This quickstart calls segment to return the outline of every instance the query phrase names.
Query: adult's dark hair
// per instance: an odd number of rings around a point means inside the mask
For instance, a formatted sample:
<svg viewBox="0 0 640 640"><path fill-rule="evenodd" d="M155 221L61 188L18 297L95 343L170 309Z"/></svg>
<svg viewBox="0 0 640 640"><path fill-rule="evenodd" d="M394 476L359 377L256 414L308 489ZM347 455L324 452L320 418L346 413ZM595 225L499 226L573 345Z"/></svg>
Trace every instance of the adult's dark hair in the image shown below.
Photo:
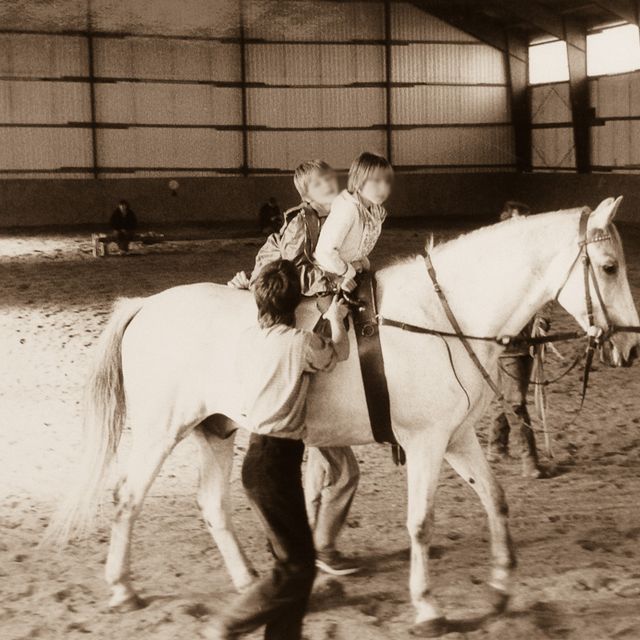
<svg viewBox="0 0 640 640"><path fill-rule="evenodd" d="M531 211L530 207L526 204L518 201L513 200L509 200L504 203L500 216L500 220L505 220L509 219L513 216L515 212L522 216L526 216L530 215Z"/></svg>
<svg viewBox="0 0 640 640"><path fill-rule="evenodd" d="M258 309L258 319L260 326L264 328L279 324L285 324L291 326L295 325L295 311L301 299L301 286L297 270L293 262L286 260L277 260L268 264L260 271L254 286L254 295Z"/></svg>

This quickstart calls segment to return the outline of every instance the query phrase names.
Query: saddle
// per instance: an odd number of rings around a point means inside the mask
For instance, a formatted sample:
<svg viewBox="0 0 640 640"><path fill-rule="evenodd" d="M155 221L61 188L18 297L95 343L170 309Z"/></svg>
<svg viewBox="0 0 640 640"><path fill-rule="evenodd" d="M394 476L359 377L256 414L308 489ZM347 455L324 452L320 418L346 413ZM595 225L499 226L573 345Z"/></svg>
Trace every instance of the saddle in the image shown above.
<svg viewBox="0 0 640 640"><path fill-rule="evenodd" d="M392 456L396 465L404 464L406 460L404 451L397 441L393 432L391 421L389 393L384 368L384 363L379 335L374 274L367 272L358 276L357 299L345 294L345 299L351 308L367 407L373 437L377 443L387 443L392 445ZM324 314L332 298L327 296L318 300L318 308ZM314 330L324 333L325 323L321 318Z"/></svg>

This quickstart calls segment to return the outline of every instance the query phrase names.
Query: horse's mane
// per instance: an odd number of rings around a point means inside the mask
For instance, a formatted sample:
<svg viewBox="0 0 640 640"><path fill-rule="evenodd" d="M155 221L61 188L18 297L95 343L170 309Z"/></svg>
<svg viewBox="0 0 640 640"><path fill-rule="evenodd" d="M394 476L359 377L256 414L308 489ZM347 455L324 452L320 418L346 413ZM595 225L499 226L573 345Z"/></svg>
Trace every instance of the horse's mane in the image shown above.
<svg viewBox="0 0 640 640"><path fill-rule="evenodd" d="M565 216L582 212L583 206L574 208L552 211L500 221L466 232L461 233L453 238L437 241L433 233L428 234L425 244L426 251L435 255L443 250L448 249L465 240L480 240L494 234L498 228L517 228L524 234L530 233L530 224L538 224L543 220L548 223L552 223L556 216L561 215ZM423 254L415 253L395 258L384 270L395 266L413 263L417 258L421 258Z"/></svg>

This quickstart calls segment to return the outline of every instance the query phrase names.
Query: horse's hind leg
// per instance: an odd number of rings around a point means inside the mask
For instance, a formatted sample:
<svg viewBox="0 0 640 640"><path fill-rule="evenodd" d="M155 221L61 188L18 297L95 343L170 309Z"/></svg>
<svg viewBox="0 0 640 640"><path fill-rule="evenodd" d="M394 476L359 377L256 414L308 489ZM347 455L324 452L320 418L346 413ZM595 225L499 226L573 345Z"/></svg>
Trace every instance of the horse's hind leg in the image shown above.
<svg viewBox="0 0 640 640"><path fill-rule="evenodd" d="M508 508L503 489L493 474L479 443L474 428L470 425L465 427L452 438L445 456L448 463L471 487L478 495L488 515L491 538L491 547L493 563L490 585L495 592L494 609L501 611L507 606L510 589L510 574L516 563L514 551L508 528Z"/></svg>
<svg viewBox="0 0 640 640"><path fill-rule="evenodd" d="M114 491L115 514L112 526L110 545L105 568L105 577L111 591L109 606L119 610L131 610L145 605L136 594L131 584L130 567L130 553L131 537L134 523L141 510L146 493L157 475L163 463L176 444L175 438L168 441L166 435L156 441L151 437L144 437L134 430L134 438L126 472L119 481ZM147 435L151 436L154 432L147 427Z"/></svg>
<svg viewBox="0 0 640 640"><path fill-rule="evenodd" d="M230 477L232 469L235 434L232 423L220 416L214 416L206 421L193 432L200 445L200 484L198 494L198 503L202 511L205 522L222 556L235 588L240 591L250 585L257 575L244 553L234 532L231 517L230 490Z"/></svg>

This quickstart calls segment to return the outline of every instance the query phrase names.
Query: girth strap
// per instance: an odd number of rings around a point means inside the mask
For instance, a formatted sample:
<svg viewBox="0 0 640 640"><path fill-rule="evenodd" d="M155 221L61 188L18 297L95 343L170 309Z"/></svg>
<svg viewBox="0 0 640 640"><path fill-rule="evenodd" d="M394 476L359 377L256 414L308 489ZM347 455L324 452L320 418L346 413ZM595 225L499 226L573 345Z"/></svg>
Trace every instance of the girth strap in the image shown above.
<svg viewBox="0 0 640 640"><path fill-rule="evenodd" d="M353 313L355 333L367 407L374 439L380 443L398 444L392 429L389 394L384 368L384 363L378 327L374 278L371 273L366 273L361 276L358 292L362 302Z"/></svg>

